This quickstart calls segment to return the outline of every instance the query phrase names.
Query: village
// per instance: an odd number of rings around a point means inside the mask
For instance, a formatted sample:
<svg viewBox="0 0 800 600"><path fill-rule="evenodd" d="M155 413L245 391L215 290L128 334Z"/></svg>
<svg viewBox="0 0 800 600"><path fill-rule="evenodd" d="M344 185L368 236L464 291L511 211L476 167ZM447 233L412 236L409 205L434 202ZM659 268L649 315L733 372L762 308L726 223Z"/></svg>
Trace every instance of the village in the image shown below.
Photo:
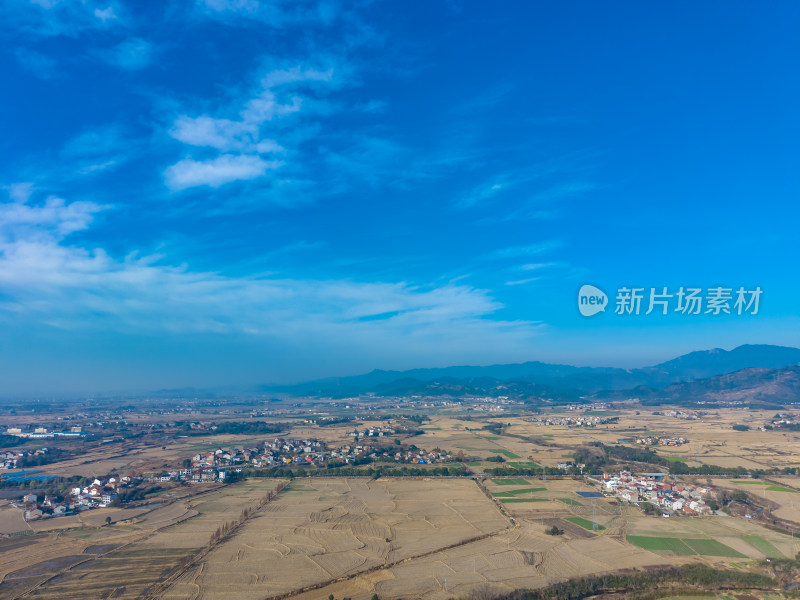
<svg viewBox="0 0 800 600"><path fill-rule="evenodd" d="M587 427L594 427L600 425L609 424L618 422L618 417L614 417L587 415L573 417L560 417L532 418L531 421L540 423L547 426Z"/></svg>
<svg viewBox="0 0 800 600"><path fill-rule="evenodd" d="M105 478L96 478L85 486L73 487L67 497L62 497L55 494L47 494L41 495L33 492L25 494L20 501L11 504L16 507L23 510L25 520L30 521L48 518L71 515L83 511L112 506L116 504L120 493L126 488L132 488L144 482L146 478L123 476L116 476Z"/></svg>
<svg viewBox="0 0 800 600"><path fill-rule="evenodd" d="M689 443L689 439L684 437L646 436L648 437L642 437L636 438L635 443L637 444L644 445L679 446Z"/></svg>
<svg viewBox="0 0 800 600"><path fill-rule="evenodd" d="M395 441L396 449L368 442L358 443L359 437L369 437L380 438L394 430L379 427L350 433L354 439L354 443L331 448L323 441L316 439L291 439L277 438L272 441L265 441L262 446L247 448L233 447L204 452L194 455L189 462L186 475L195 481L212 479L211 475L203 477L204 472L234 467L267 468L294 465L365 464L376 460L384 462L427 464L444 462L453 459L449 453L437 449L429 451L411 446L400 447L399 440ZM176 472L176 478L180 478L182 472Z"/></svg>
<svg viewBox="0 0 800 600"><path fill-rule="evenodd" d="M688 483L670 483L662 481L664 474L658 473L651 473L633 474L627 471L622 471L617 475L603 474L603 488L605 492L617 497L620 501L634 504L647 503L658 508L666 518L672 514L690 516L710 515L714 512L707 502L711 497L713 490L707 487L696 486Z"/></svg>

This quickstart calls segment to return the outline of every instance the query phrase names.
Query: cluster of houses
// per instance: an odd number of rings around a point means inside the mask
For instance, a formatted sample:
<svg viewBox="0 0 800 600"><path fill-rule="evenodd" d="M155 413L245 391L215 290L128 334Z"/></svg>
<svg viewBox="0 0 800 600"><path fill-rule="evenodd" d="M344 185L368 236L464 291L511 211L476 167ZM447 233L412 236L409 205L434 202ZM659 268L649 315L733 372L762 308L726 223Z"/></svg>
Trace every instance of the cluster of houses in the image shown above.
<svg viewBox="0 0 800 600"><path fill-rule="evenodd" d="M684 483L671 483L663 481L664 474L656 473L633 474L625 470L616 475L604 474L603 487L605 492L611 494L624 502L633 503L648 502L653 505L660 508L664 515L677 514L690 516L707 515L713 513L705 501L710 498L713 489Z"/></svg>
<svg viewBox="0 0 800 600"><path fill-rule="evenodd" d="M89 484L83 487L73 487L68 498L62 499L54 495L46 494L42 496L32 493L24 495L17 506L25 511L24 515L25 521L30 521L45 518L70 515L82 511L111 506L116 501L119 490L140 483L140 478L122 477L109 477L111 478L95 479Z"/></svg>
<svg viewBox="0 0 800 600"><path fill-rule="evenodd" d="M24 465L25 460L32 457L36 457L47 454L48 448L44 447L36 450L8 450L0 452L0 469L16 469Z"/></svg>
<svg viewBox="0 0 800 600"><path fill-rule="evenodd" d="M618 422L618 417L611 417L591 415L582 415L574 417L545 417L538 420L541 423L548 426L555 426L553 425L572 427L594 427L600 425L614 423ZM538 419L534 418L533 421Z"/></svg>
<svg viewBox="0 0 800 600"><path fill-rule="evenodd" d="M796 415L791 414L787 413L778 413L771 419L771 424L773 427L783 427L796 425L800 425L800 418ZM761 429L764 430L763 426Z"/></svg>
<svg viewBox="0 0 800 600"><path fill-rule="evenodd" d="M608 403L602 402L586 404L570 404L566 406L567 410L575 411L576 410L584 411L605 410L609 409L611 407Z"/></svg>
<svg viewBox="0 0 800 600"><path fill-rule="evenodd" d="M324 441L316 439L291 439L277 438L257 447L245 448L237 447L216 449L194 455L190 462L190 468L161 475L170 479L197 481L206 481L225 478L225 473L228 468L261 468L282 467L296 465L323 465L330 462L337 462L347 464L361 464L375 460L382 460L386 462L424 464L444 462L452 459L451 455L445 451L436 449L430 451L413 447L407 448L388 448L368 443L353 443L330 449ZM381 437L381 433L386 434L386 428L366 429L358 435L365 437Z"/></svg>
<svg viewBox="0 0 800 600"><path fill-rule="evenodd" d="M668 410L661 413L665 416L681 419L690 420L698 420L707 413L700 411L696 411L683 409L681 410ZM658 412L654 412L654 414L659 414Z"/></svg>
<svg viewBox="0 0 800 600"><path fill-rule="evenodd" d="M381 437L395 434L396 430L390 427L380 426L367 428L360 431L357 429L347 434L351 437Z"/></svg>
<svg viewBox="0 0 800 600"><path fill-rule="evenodd" d="M645 445L678 446L689 443L689 439L682 437L663 437L650 436L637 438L636 437L635 444Z"/></svg>

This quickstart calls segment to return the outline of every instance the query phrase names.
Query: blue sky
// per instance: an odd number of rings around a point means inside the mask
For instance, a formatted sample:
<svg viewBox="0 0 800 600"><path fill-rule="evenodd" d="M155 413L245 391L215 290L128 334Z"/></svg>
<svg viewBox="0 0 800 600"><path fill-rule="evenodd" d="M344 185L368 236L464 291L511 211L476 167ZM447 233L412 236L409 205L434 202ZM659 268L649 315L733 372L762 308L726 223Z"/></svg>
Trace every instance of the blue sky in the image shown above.
<svg viewBox="0 0 800 600"><path fill-rule="evenodd" d="M0 6L4 26L0 66L4 82L0 120L0 371L4 393L121 390L285 382L372 370L536 360L586 365L643 366L692 350L752 343L800 345L796 257L800 252L800 110L800 7L796 2L647 4L423 2L206 0L165 2L6 0ZM762 288L758 315L614 315L614 296L620 287ZM609 293L611 309L587 319L577 311L577 289L589 282Z"/></svg>

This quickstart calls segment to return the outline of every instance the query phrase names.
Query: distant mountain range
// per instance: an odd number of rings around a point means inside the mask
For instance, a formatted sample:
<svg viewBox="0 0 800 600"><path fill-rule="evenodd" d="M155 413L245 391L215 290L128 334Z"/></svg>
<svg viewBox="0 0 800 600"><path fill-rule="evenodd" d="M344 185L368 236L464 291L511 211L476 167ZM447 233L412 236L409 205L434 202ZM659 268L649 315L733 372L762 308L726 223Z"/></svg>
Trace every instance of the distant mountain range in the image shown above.
<svg viewBox="0 0 800 600"><path fill-rule="evenodd" d="M660 390L655 390L644 387L625 391L625 398L635 397L645 404L681 404L689 402L695 403L700 401L708 403L725 402L740 402L751 407L773 407L777 409L790 402L800 402L800 366L795 365L778 369L748 368L722 375L686 382L672 384ZM597 395L608 399L623 397L619 391Z"/></svg>
<svg viewBox="0 0 800 600"><path fill-rule="evenodd" d="M735 398L738 394L749 397L770 398L775 402L798 399L798 368L785 369L800 364L800 349L773 345L743 345L729 351L718 349L693 352L654 366L630 370L611 368L578 367L537 362L483 366L459 366L401 371L376 370L363 375L318 380L291 386L264 386L268 390L296 395L343 397L370 393L381 396L412 395L482 395L549 398L567 400L588 396L600 398L637 397L648 400L689 398Z"/></svg>

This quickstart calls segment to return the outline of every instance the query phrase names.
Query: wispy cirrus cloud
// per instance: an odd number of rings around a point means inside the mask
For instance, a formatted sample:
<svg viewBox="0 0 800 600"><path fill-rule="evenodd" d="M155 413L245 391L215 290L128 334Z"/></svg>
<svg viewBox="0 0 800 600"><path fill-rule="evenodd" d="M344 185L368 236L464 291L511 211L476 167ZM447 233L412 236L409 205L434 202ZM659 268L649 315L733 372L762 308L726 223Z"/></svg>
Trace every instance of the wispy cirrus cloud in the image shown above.
<svg viewBox="0 0 800 600"><path fill-rule="evenodd" d="M0 14L3 18L5 28L24 33L32 37L45 37L62 36L75 37L87 31L96 30L106 30L124 25L124 12L116 1L102 0L8 0L0 5Z"/></svg>
<svg viewBox="0 0 800 600"><path fill-rule="evenodd" d="M492 260L500 260L541 255L550 252L563 246L562 240L553 239L534 244L513 246L498 249L486 255L485 258Z"/></svg>
<svg viewBox="0 0 800 600"><path fill-rule="evenodd" d="M225 154L212 159L198 161L187 158L169 167L165 172L165 179L169 188L176 191L199 186L208 186L214 188L236 181L256 179L281 166L281 161L268 161L256 155L237 155Z"/></svg>
<svg viewBox="0 0 800 600"><path fill-rule="evenodd" d="M401 282L394 283L255 277L231 277L168 264L163 253L155 256L133 252L118 260L101 248L87 248L70 242L72 234L89 228L96 214L108 208L89 202L69 202L49 197L44 203L16 202L0 204L0 284L5 293L0 309L0 320L31 319L57 329L108 330L123 334L134 332L242 334L255 337L283 352L299 343L298 358L306 359L312 346L322 352L358 349L361 353L375 347L375 339L413 357L422 343L428 352L453 353L453 348L476 350L482 344L491 343L520 350L538 332L538 323L489 319L502 306L485 291L462 285L449 284L438 287L420 287Z"/></svg>
<svg viewBox="0 0 800 600"><path fill-rule="evenodd" d="M470 208L483 203L506 190L510 187L510 183L505 178L499 178L483 184L475 188L472 192L458 200L454 205L458 208Z"/></svg>
<svg viewBox="0 0 800 600"><path fill-rule="evenodd" d="M192 116L185 112L175 117L168 134L177 141L205 152L201 158L190 156L167 168L164 173L167 186L174 191L205 185L216 187L236 181L257 179L286 163L282 160L265 160L262 156L285 152L285 147L271 134L283 132L285 126L280 120L302 113L313 115L321 106L320 96L342 84L335 76L336 70L333 66L273 63L260 77L255 89L235 108L227 110L230 116L214 116L207 114ZM225 153L208 156L213 151ZM297 130L293 132L296 141Z"/></svg>
<svg viewBox="0 0 800 600"><path fill-rule="evenodd" d="M103 126L91 128L84 131L66 142L59 152L60 158L69 165L69 172L81 175L88 175L117 167L128 160L136 152L139 142L130 136L126 129L116 124L109 124Z"/></svg>
<svg viewBox="0 0 800 600"><path fill-rule="evenodd" d="M317 2L310 0L197 0L196 5L200 13L207 17L230 22L236 20L247 20L275 27L281 27L294 23L301 23L316 22L325 26L330 25L341 12L339 4L331 0Z"/></svg>

